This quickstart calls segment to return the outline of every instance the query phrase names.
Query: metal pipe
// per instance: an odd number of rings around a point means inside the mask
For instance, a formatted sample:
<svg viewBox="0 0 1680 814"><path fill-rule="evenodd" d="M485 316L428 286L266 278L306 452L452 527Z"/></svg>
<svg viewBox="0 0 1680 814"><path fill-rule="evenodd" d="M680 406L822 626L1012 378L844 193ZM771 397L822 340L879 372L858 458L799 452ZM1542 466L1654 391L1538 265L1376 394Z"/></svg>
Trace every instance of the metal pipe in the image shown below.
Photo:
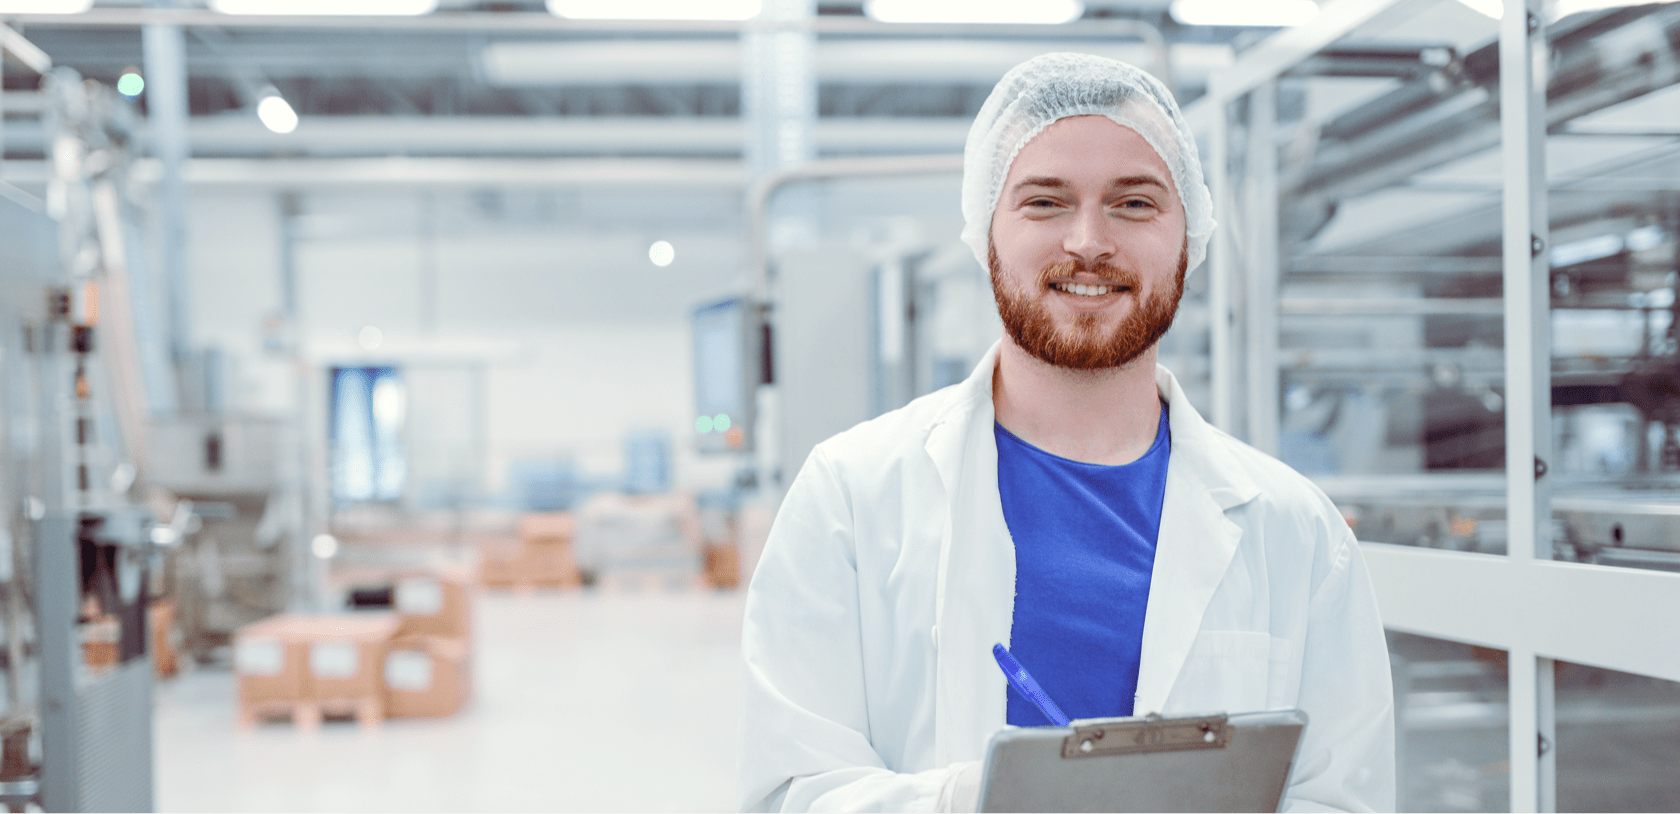
<svg viewBox="0 0 1680 814"><path fill-rule="evenodd" d="M752 184L747 193L746 208L749 232L750 272L755 297L761 302L767 302L769 297L770 273L768 237L768 211L774 195L789 184L808 181L872 177L890 177L912 175L961 174L964 158L958 154L871 158L822 159L803 163L762 178Z"/></svg>
<svg viewBox="0 0 1680 814"><path fill-rule="evenodd" d="M1046 36L1103 39L1128 38L1157 42L1161 35L1157 27L1140 20L1118 19L1080 20L1056 26L1037 24L925 24L883 23L860 17L819 16L809 21L573 20L539 12L484 12L442 13L414 16L381 16L229 15L205 9L97 8L79 15L0 15L0 20L18 21L33 27L127 28L157 24L228 29L384 30L414 32L629 34L685 34L735 36L751 25L775 29L809 31L821 36L896 37L941 36L1008 39Z"/></svg>

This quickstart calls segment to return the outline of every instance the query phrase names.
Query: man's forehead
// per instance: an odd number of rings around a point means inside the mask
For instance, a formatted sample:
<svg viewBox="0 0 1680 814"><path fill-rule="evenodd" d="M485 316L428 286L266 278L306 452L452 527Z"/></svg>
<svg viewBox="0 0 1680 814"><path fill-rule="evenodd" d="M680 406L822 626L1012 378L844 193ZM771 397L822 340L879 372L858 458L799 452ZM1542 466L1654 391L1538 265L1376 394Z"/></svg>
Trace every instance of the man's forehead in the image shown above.
<svg viewBox="0 0 1680 814"><path fill-rule="evenodd" d="M1106 186L1132 186L1153 184L1174 192L1173 180L1168 164L1146 137L1133 128L1116 122L1101 114L1062 118L1029 139L1012 161L1004 189L1014 189L1024 185L1055 186L1096 183Z"/></svg>

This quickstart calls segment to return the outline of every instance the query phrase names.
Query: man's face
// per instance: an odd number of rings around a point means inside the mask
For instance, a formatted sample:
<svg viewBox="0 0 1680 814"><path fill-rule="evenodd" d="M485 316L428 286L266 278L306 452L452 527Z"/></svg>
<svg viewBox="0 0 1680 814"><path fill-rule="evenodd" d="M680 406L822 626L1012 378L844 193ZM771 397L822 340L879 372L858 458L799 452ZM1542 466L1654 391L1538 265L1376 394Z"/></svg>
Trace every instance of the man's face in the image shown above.
<svg viewBox="0 0 1680 814"><path fill-rule="evenodd" d="M1014 159L992 220L990 254L991 281L1005 328L1019 347L1051 365L1090 371L1126 365L1152 347L1171 325L1182 292L1187 260L1184 210L1165 162L1139 134L1102 116L1080 116L1058 120L1027 143Z"/></svg>

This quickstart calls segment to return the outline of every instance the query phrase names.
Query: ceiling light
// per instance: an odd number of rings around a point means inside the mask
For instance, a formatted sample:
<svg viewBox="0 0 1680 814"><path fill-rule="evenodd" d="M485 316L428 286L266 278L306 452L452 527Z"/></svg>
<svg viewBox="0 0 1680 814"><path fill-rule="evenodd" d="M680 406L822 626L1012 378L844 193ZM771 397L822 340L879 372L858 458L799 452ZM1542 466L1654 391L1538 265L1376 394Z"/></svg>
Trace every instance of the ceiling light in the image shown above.
<svg viewBox="0 0 1680 814"><path fill-rule="evenodd" d="M1173 0L1169 11L1174 20L1185 25L1269 27L1285 27L1301 25L1311 21L1317 15L1318 5L1310 0Z"/></svg>
<svg viewBox="0 0 1680 814"><path fill-rule="evenodd" d="M1461 4L1477 12L1493 19L1502 19L1503 7L1503 0L1458 0Z"/></svg>
<svg viewBox="0 0 1680 814"><path fill-rule="evenodd" d="M660 240L651 245L648 252L650 260L654 265L661 267L669 266L674 260L674 247L668 241Z"/></svg>
<svg viewBox="0 0 1680 814"><path fill-rule="evenodd" d="M0 0L0 14L73 14L86 12L92 5L92 0Z"/></svg>
<svg viewBox="0 0 1680 814"><path fill-rule="evenodd" d="M880 22L897 23L982 23L1061 24L1077 19L1083 14L1084 6L1080 0L866 0L864 7L866 15Z"/></svg>
<svg viewBox="0 0 1680 814"><path fill-rule="evenodd" d="M264 125L273 132L281 134L288 134L294 131L299 123L299 117L287 102L277 94L264 96L259 102L257 108L257 115Z"/></svg>
<svg viewBox="0 0 1680 814"><path fill-rule="evenodd" d="M762 9L762 0L546 0L547 10L558 16L574 19L640 20L691 20L744 21L758 16Z"/></svg>
<svg viewBox="0 0 1680 814"><path fill-rule="evenodd" d="M327 16L413 16L431 13L437 8L438 0L210 0L210 7L217 12L240 15Z"/></svg>
<svg viewBox="0 0 1680 814"><path fill-rule="evenodd" d="M144 91L145 83L140 73L133 69L128 69L120 76L117 83L117 89L120 94L131 98L136 97Z"/></svg>
<svg viewBox="0 0 1680 814"><path fill-rule="evenodd" d="M1548 18L1555 21L1579 13L1634 6L1670 3L1676 0L1555 0L1547 4ZM1495 19L1503 19L1503 0L1458 0L1464 5L1488 17Z"/></svg>
<svg viewBox="0 0 1680 814"><path fill-rule="evenodd" d="M1674 0L1557 0L1549 5L1550 19L1557 20L1579 13L1633 6L1662 4L1676 1Z"/></svg>

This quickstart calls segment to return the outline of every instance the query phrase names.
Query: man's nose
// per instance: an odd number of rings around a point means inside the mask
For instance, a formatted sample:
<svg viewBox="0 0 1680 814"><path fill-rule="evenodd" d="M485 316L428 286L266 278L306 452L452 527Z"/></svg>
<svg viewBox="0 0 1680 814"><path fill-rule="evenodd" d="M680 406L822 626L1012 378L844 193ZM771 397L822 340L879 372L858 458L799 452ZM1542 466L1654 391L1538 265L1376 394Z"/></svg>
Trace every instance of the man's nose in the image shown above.
<svg viewBox="0 0 1680 814"><path fill-rule="evenodd" d="M1090 262L1105 261L1112 258L1117 249L1107 217L1100 206L1081 207L1075 215L1064 238L1064 250L1070 254Z"/></svg>

